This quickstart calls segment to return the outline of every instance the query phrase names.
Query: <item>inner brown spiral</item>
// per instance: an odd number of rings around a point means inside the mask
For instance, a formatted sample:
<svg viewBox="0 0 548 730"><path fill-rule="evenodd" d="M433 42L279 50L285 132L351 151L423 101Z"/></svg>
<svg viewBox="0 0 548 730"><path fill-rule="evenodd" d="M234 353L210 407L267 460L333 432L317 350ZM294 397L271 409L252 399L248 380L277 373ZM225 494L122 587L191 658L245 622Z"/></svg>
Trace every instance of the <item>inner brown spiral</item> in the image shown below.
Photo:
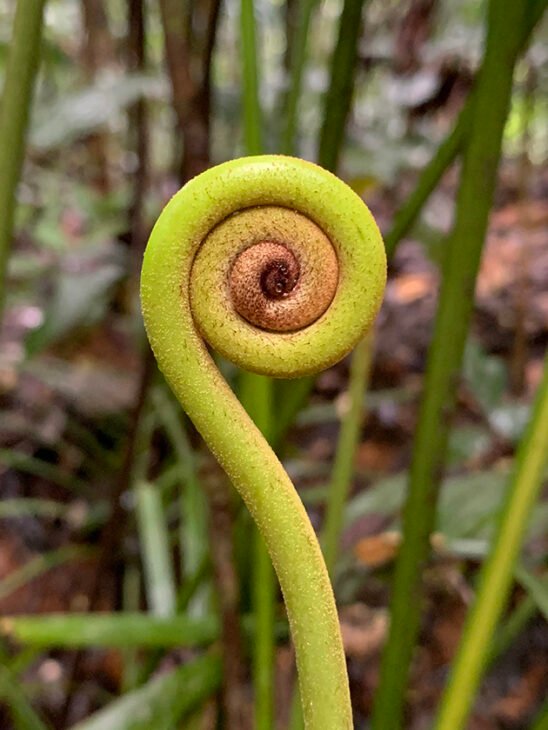
<svg viewBox="0 0 548 730"><path fill-rule="evenodd" d="M260 224L258 229L266 234L261 240L256 239L235 257L229 275L229 290L234 308L239 315L251 323L264 329L280 332L294 331L309 325L323 314L333 299L338 282L338 266L335 252L328 238L314 222L298 213L281 208L267 207L240 213L244 221L247 216L253 216L254 225L260 219L268 217L268 226L264 229Z"/></svg>
<svg viewBox="0 0 548 730"><path fill-rule="evenodd" d="M271 260L262 273L260 282L263 293L270 299L281 299L289 295L298 282L300 271L298 264L292 257L290 263L281 258Z"/></svg>
<svg viewBox="0 0 548 730"><path fill-rule="evenodd" d="M301 270L297 257L283 244L272 241L261 241L244 250L236 257L230 272L229 286L234 309L246 320L263 328L278 331L297 329L300 323L295 321L294 314L288 307L283 307L283 302L298 288Z"/></svg>
<svg viewBox="0 0 548 730"><path fill-rule="evenodd" d="M326 312L336 293L339 274L337 254L329 238L315 222L297 211L273 205L264 205L239 211L218 224L206 237L195 258L191 279L191 301L195 316L210 339L218 331L226 331L231 325L230 313L262 330L284 333L295 332L312 324ZM203 292L211 293L203 297Z"/></svg>

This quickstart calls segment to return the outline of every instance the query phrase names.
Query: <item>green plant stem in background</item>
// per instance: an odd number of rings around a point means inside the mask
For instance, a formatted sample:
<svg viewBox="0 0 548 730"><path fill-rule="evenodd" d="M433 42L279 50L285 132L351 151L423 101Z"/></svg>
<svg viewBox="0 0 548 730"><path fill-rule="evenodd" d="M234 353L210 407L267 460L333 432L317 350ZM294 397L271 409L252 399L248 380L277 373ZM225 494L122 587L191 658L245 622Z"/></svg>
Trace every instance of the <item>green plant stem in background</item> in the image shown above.
<svg viewBox="0 0 548 730"><path fill-rule="evenodd" d="M340 406L344 409L333 470L328 495L325 520L322 537L322 547L328 571L332 575L338 557L344 510L353 474L355 456L364 415L364 411L362 407L364 394L367 388L371 363L371 350L374 336L370 332L356 347L351 360L348 390L343 396L348 399Z"/></svg>
<svg viewBox="0 0 548 730"><path fill-rule="evenodd" d="M420 214L424 205L440 181L443 175L455 160L461 148L466 135L471 117L472 108L471 99L474 97L470 97L460 113L453 129L441 144L428 164L424 167L417 180L412 192L399 209L394 217L392 226L384 239L388 258L393 255L397 246L404 236L408 233Z"/></svg>
<svg viewBox="0 0 548 730"><path fill-rule="evenodd" d="M16 190L20 175L24 156L24 145L29 120L33 89L39 62L44 0L17 0L12 37L8 52L4 86L0 109L0 243L0 320L5 298L5 279L13 232L16 202Z"/></svg>
<svg viewBox="0 0 548 730"><path fill-rule="evenodd" d="M537 605L530 595L526 595L520 602L505 622L500 628L495 637L487 660L487 666L493 665L499 657L506 652L515 640L521 633L529 621L537 612Z"/></svg>
<svg viewBox="0 0 548 730"><path fill-rule="evenodd" d="M160 492L154 485L144 482L140 482L135 486L136 502L136 511L144 572L148 605L151 612L156 616L165 617L174 615L176 608L176 591L169 542L169 537Z"/></svg>
<svg viewBox="0 0 548 730"><path fill-rule="evenodd" d="M464 152L461 180L457 201L455 225L447 246L439 305L429 357L410 474L409 492L403 520L403 545L397 560L391 610L391 625L388 643L382 660L380 685L374 705L373 725L376 730L396 730L401 727L405 688L421 615L421 568L429 554L429 538L434 526L439 485L445 459L448 431L472 308L476 277L494 191L503 131L510 100L514 65L520 49L526 4L523 0L509 4L502 0L493 0L490 4L485 56L476 87L469 136Z"/></svg>
<svg viewBox="0 0 548 730"><path fill-rule="evenodd" d="M524 566L519 564L515 566L514 574L516 579L521 586L527 591L529 596L533 599L537 607L547 622L548 620L548 573L543 576L538 576L523 567Z"/></svg>
<svg viewBox="0 0 548 730"><path fill-rule="evenodd" d="M262 154L263 150L261 131L262 127L261 114L256 36L256 31L253 0L241 0L241 12L240 16L243 88L243 125L245 154L250 155Z"/></svg>
<svg viewBox="0 0 548 730"><path fill-rule="evenodd" d="M253 659L255 702L255 725L257 730L272 730L274 714L274 663L275 647L274 626L277 583L272 563L263 539L255 525L253 525L252 549L253 553L253 602L256 625L256 634L253 646ZM259 81L259 69L253 0L241 0L242 67L243 71L243 113L244 145L246 154L254 155L263 153L262 132L262 122ZM271 407L273 388L270 378L252 373L242 372L240 382L240 398L244 407L267 440L271 438Z"/></svg>
<svg viewBox="0 0 548 730"><path fill-rule="evenodd" d="M458 730L464 727L489 656L489 651L494 632L507 601L513 578L513 572L528 521L542 484L543 469L548 458L548 354L545 358L544 376L536 399L532 418L518 450L513 474L490 552L481 572L477 597L466 621L463 637L446 690L441 702L441 707L435 727L439 730L447 728Z"/></svg>
<svg viewBox="0 0 548 730"><path fill-rule="evenodd" d="M344 410L342 417L335 458L328 494L325 520L322 535L322 548L329 575L333 576L340 545L340 540L343 523L344 510L353 474L356 451L364 415L363 403L364 395L367 390L369 379L374 336L372 331L360 341L353 352L351 360L348 391L345 395L347 399L343 406ZM299 730L304 726L298 687L296 685L290 712L290 730Z"/></svg>
<svg viewBox="0 0 548 730"><path fill-rule="evenodd" d="M32 558L22 566L11 572L0 581L0 600L4 598L44 573L67 562L79 559L85 559L96 554L95 550L85 546L67 545L39 555Z"/></svg>
<svg viewBox="0 0 548 730"><path fill-rule="evenodd" d="M184 615L161 617L145 613L113 613L53 614L38 616L23 616L5 617L0 620L0 631L11 640L38 648L52 647L70 649L93 647L112 647L121 648L132 647L169 648L179 646L189 648L207 646L218 639L220 627L218 617L210 615L199 618L194 618Z"/></svg>
<svg viewBox="0 0 548 730"><path fill-rule="evenodd" d="M320 136L318 158L319 164L332 171L336 170L340 151L344 137L346 123L352 100L354 74L358 53L358 43L360 39L362 24L361 19L364 0L344 0L340 21L338 37L331 63L330 85L325 97L323 123Z"/></svg>
<svg viewBox="0 0 548 730"><path fill-rule="evenodd" d="M296 137L298 129L298 106L301 93L303 74L307 55L308 35L312 14L319 0L302 0L298 3L297 12L297 20L291 44L290 79L288 91L285 103L285 122L283 128L280 147L282 152L286 154L294 154L296 149Z"/></svg>
<svg viewBox="0 0 548 730"><path fill-rule="evenodd" d="M152 400L158 418L165 430L176 456L179 477L182 484L181 497L181 571L186 580L190 579L197 573L209 554L208 521L208 510L206 497L198 479L194 455L181 419L181 414L176 403L164 384L153 389ZM195 604L199 609L199 604Z"/></svg>

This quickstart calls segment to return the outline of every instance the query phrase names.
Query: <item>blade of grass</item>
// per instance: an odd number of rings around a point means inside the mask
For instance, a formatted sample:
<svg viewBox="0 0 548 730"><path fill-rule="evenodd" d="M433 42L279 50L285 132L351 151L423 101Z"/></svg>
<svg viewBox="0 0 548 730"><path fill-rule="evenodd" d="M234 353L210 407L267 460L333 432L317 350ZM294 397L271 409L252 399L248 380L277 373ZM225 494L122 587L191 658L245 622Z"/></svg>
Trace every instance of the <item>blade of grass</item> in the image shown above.
<svg viewBox="0 0 548 730"><path fill-rule="evenodd" d="M245 155L256 155L263 153L261 110L259 95L259 71L257 55L256 29L253 0L241 0L240 25L242 45L243 105L243 126Z"/></svg>
<svg viewBox="0 0 548 730"><path fill-rule="evenodd" d="M94 647L129 648L171 648L179 646L186 648L195 648L209 645L218 639L220 634L220 622L218 617L212 614L199 618L180 614L163 619L144 612L134 613L115 613L55 614L11 616L0 618L0 630L6 638L37 649L50 648L72 649ZM251 641L255 639L255 617L245 615L243 619L243 629ZM288 624L279 620L276 624L276 635L283 639L288 637Z"/></svg>
<svg viewBox="0 0 548 730"><path fill-rule="evenodd" d="M13 518L19 518L24 516L37 517L41 517L53 519L65 519L70 509L70 505L52 500L36 498L14 498L0 501L0 519Z"/></svg>
<svg viewBox="0 0 548 730"><path fill-rule="evenodd" d="M174 615L176 608L176 589L170 550L168 529L166 523L160 493L154 486L146 482L141 482L135 487L136 501L136 512L144 571L147 599L151 612L157 617L166 617Z"/></svg>
<svg viewBox="0 0 548 730"><path fill-rule="evenodd" d="M461 149L469 128L472 116L472 94L460 113L452 130L439 146L436 152L430 161L423 169L415 185L411 194L401 206L394 217L392 226L384 238L388 258L393 255L398 244L409 231L419 216L425 203L457 156Z"/></svg>
<svg viewBox="0 0 548 730"><path fill-rule="evenodd" d="M329 87L325 97L323 120L318 148L318 164L335 173L344 138L344 131L352 100L354 76L361 25L361 16L365 0L345 0L340 17L337 42L332 55ZM285 383L275 384L281 406L277 411L277 418L272 431L274 441L279 442L309 397L314 383L314 377L308 377ZM303 33L308 30L306 26L297 31ZM307 12L303 7L303 17ZM283 151L291 152L289 148Z"/></svg>
<svg viewBox="0 0 548 730"><path fill-rule="evenodd" d="M11 42L8 47L8 56L5 73L5 79L0 112L0 158L2 162L0 177L0 209L3 213L0 217L0 320L5 298L5 279L13 232L16 203L16 190L24 158L24 148L29 119L34 83L39 64L44 0L17 0Z"/></svg>
<svg viewBox="0 0 548 730"><path fill-rule="evenodd" d="M217 655L207 655L194 660L169 673L161 675L140 688L125 694L94 714L89 718L72 727L72 730L143 730L171 728L178 725L183 717L194 710L218 688L222 669Z"/></svg>
<svg viewBox="0 0 548 730"><path fill-rule="evenodd" d="M514 571L515 576L518 581L527 592L543 616L548 622L548 580L546 576L542 579L527 570L522 566L518 564ZM548 439L545 447L548 449Z"/></svg>
<svg viewBox="0 0 548 730"><path fill-rule="evenodd" d="M49 570L70 561L77 559L86 558L94 555L96 551L85 547L69 545L35 557L19 568L13 571L0 581L0 599L3 599L32 580L38 577Z"/></svg>
<svg viewBox="0 0 548 730"><path fill-rule="evenodd" d="M195 458L182 421L180 409L175 407L174 401L164 386L155 389L152 395L153 403L175 452L182 484L181 499L181 516L180 539L182 558L182 574L187 580L197 572L209 553L207 498L197 476ZM203 601L198 601L192 605L198 612L203 609Z"/></svg>
<svg viewBox="0 0 548 730"><path fill-rule="evenodd" d="M332 172L336 170L343 142L346 123L352 100L358 45L362 26L361 22L364 0L345 0L340 17L337 42L332 55L329 87L325 96L323 122L318 147L318 163ZM360 424L361 403L367 386L368 368L364 368L364 351L369 346L360 343L352 357L351 405L348 412L342 420L341 429L332 479L337 486L337 492L331 495L324 535L324 554L329 572L332 572L337 552L344 503L346 499ZM282 386L284 409L279 418L276 434L280 439L309 397L315 378L309 377ZM298 730L304 726L296 685L292 702L290 722L291 730Z"/></svg>
<svg viewBox="0 0 548 730"><path fill-rule="evenodd" d="M543 468L548 458L548 354L545 359L544 377L536 399L533 416L518 450L514 471L508 490L495 537L488 557L482 568L476 599L466 621L462 640L448 685L443 696L436 726L440 730L451 728L457 730L464 727L486 664L494 631L506 603L512 582L514 568L529 518L542 485Z"/></svg>
<svg viewBox="0 0 548 730"><path fill-rule="evenodd" d="M273 689L274 685L274 658L275 648L274 625L277 582L270 558L262 537L253 525L253 572L252 595L256 627L255 640L253 646L254 687L255 691L255 721L257 730L271 730L273 725L274 711ZM241 381L240 398L243 405L268 440L270 430L271 416L272 382L268 378L243 372Z"/></svg>
<svg viewBox="0 0 548 730"><path fill-rule="evenodd" d="M5 637L23 644L43 648L52 647L70 649L93 647L130 648L135 647L168 648L180 646L187 648L207 646L219 637L219 621L214 615L201 618L194 618L184 615L179 615L168 617L158 617L150 614L125 612L119 613L55 614L5 617L0 619L0 629Z"/></svg>
<svg viewBox="0 0 548 730"><path fill-rule="evenodd" d="M457 201L455 224L447 246L439 305L429 357L410 474L409 493L404 513L404 543L396 562L389 637L382 661L380 686L374 705L373 728L395 730L401 726L405 688L421 615L420 570L429 553L429 538L434 525L439 485L444 463L450 417L453 410L455 395L473 303L473 292L494 191L503 131L510 101L514 66L521 46L521 30L525 19L526 3L522 0L509 5L502 0L490 2L486 49L475 94L470 132L463 156L463 167Z"/></svg>

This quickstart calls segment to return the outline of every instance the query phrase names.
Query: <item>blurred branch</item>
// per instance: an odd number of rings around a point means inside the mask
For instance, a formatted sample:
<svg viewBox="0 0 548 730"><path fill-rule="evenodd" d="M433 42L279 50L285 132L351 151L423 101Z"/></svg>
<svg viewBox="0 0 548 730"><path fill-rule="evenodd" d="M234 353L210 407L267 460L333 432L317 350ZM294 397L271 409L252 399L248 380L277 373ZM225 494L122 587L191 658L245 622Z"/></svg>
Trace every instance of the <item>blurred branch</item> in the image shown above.
<svg viewBox="0 0 548 730"><path fill-rule="evenodd" d="M5 297L5 279L13 232L16 202L16 190L20 175L24 156L24 149L35 78L39 64L44 0L17 0L11 43L9 47L2 100L0 107L0 159L2 163L0 175L0 320Z"/></svg>
<svg viewBox="0 0 548 730"><path fill-rule="evenodd" d="M348 388L342 397L347 399L342 407L344 411L341 423L336 452L329 488L322 537L322 545L327 568L332 577L339 551L340 536L343 524L343 514L354 471L355 458L362 425L365 415L363 400L369 380L374 336L372 330L356 346L351 361Z"/></svg>
<svg viewBox="0 0 548 730"><path fill-rule="evenodd" d="M198 3L181 2L181 0L160 0L161 15L164 32L166 57L172 90L173 105L177 119L178 129L183 139L184 147L181 168L181 180L185 181L193 177L209 166L209 118L210 96L210 70L220 4L220 0L210 0ZM193 13L198 12L206 19L205 28L202 34L192 34L187 31L194 21Z"/></svg>
<svg viewBox="0 0 548 730"><path fill-rule="evenodd" d="M130 140L130 146L136 155L136 168L133 174L133 183L132 197L129 210L132 255L131 262L134 268L140 267L141 260L146 241L147 233L144 215L144 205L148 179L149 155L148 122L147 106L144 98L140 97L128 110L128 121ZM143 73L146 69L146 31L144 7L144 0L127 0L128 27L127 32L127 68L130 73Z"/></svg>
<svg viewBox="0 0 548 730"><path fill-rule="evenodd" d="M82 0L83 22L85 33L82 54L84 65L89 83L97 78L104 67L114 62L114 51L112 37L109 30L108 21L103 0ZM110 188L109 161L108 149L109 135L105 130L92 133L87 139L90 151L88 163L92 171L93 182L99 191L106 193Z"/></svg>

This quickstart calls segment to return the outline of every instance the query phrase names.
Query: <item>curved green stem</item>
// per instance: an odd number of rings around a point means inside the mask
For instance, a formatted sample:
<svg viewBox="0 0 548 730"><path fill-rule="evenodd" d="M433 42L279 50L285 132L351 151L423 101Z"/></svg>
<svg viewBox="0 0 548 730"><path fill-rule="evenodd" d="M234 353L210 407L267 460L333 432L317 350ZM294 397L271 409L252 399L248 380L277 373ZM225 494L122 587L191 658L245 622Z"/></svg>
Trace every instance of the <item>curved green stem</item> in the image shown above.
<svg viewBox="0 0 548 730"><path fill-rule="evenodd" d="M442 701L436 726L438 730L449 728L456 730L464 727L473 699L489 657L489 651L495 629L507 600L512 582L514 568L529 518L542 484L543 469L548 457L548 356L546 356L543 381L538 392L532 419L518 451L515 468L492 548L482 570L478 594L465 626L464 635L450 680Z"/></svg>
<svg viewBox="0 0 548 730"><path fill-rule="evenodd" d="M200 334L234 363L260 373L289 377L312 373L337 361L356 344L371 325L380 304L386 276L386 258L378 229L363 202L339 179L310 163L285 157L265 156L232 161L207 171L187 184L170 202L159 219L150 238L143 265L141 294L146 328L153 349L167 381L245 501L264 538L282 588L296 652L306 726L312 730L341 730L352 726L346 667L333 594L318 542L299 497L279 461L217 370ZM234 263L274 239L301 261L299 284L282 302L292 306L310 283L310 303L315 306L325 284L323 273L326 246L332 246L338 269L334 293L325 310L304 324L280 332L254 325L238 313L231 287ZM278 258L260 270L256 281L270 293L269 277ZM296 245L291 232L302 225L323 233L307 235Z"/></svg>

